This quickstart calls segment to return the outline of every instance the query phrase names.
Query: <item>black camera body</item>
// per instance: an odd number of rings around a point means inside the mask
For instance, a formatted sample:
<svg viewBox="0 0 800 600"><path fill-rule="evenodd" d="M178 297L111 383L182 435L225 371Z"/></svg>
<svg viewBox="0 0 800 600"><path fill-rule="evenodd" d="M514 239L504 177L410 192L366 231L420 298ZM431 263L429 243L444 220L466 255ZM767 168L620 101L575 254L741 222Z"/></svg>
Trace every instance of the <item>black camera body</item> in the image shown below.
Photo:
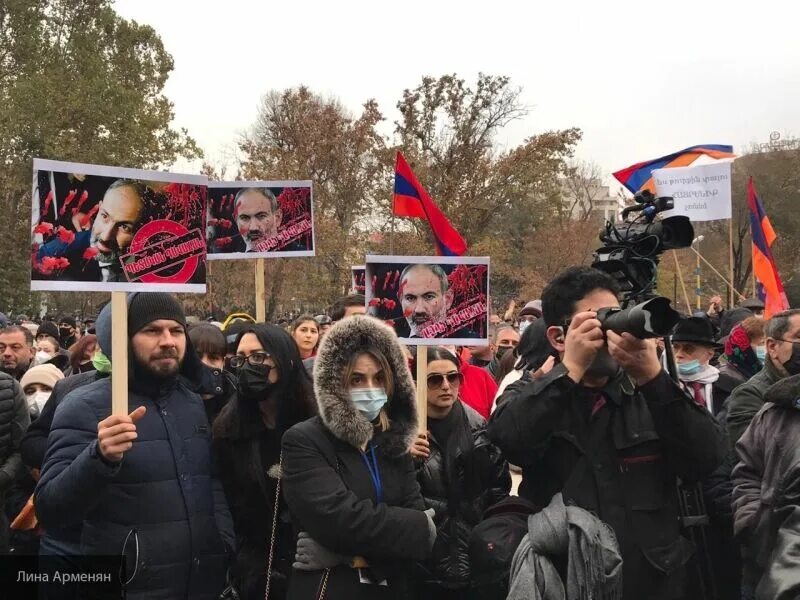
<svg viewBox="0 0 800 600"><path fill-rule="evenodd" d="M667 336L681 316L670 307L670 300L655 294L658 264L662 253L666 250L690 247L694 237L694 230L688 216L673 216L656 221L654 217L663 211L675 208L672 197L655 197L648 191L635 195L636 204L624 209L622 213L622 223L618 226L608 221L599 238L603 245L595 251L592 267L610 274L617 282L623 294L623 309L604 309L597 314L605 329L621 333L626 331L641 339ZM640 213L635 219L629 219L633 212Z"/></svg>

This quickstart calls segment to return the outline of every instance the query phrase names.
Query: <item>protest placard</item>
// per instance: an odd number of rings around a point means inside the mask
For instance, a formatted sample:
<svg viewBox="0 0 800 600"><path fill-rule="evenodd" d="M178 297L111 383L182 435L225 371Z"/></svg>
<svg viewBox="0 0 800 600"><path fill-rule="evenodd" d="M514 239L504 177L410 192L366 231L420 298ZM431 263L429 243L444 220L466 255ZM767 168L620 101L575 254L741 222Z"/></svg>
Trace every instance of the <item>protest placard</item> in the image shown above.
<svg viewBox="0 0 800 600"><path fill-rule="evenodd" d="M393 325L401 342L408 345L436 345L447 344L479 346L488 344L489 257L368 256L366 262L365 293L368 313Z"/></svg>
<svg viewBox="0 0 800 600"><path fill-rule="evenodd" d="M690 167L679 167L653 170L653 178L658 196L671 196L674 200L675 209L661 213L665 217L685 215L695 222L728 219L732 217L731 198L731 162L716 162L716 163Z"/></svg>
<svg viewBox="0 0 800 600"><path fill-rule="evenodd" d="M240 259L244 258L305 257L315 255L315 240L313 210L313 193L311 181L239 181L235 182L210 182L206 239L209 259Z"/></svg>
<svg viewBox="0 0 800 600"><path fill-rule="evenodd" d="M206 257L204 229L206 207L207 177L35 159L33 177L31 270L31 289L53 291L105 291L118 292L151 291L204 293L206 289Z"/></svg>
<svg viewBox="0 0 800 600"><path fill-rule="evenodd" d="M366 271L364 265L351 266L351 294L364 294L366 289L365 276Z"/></svg>

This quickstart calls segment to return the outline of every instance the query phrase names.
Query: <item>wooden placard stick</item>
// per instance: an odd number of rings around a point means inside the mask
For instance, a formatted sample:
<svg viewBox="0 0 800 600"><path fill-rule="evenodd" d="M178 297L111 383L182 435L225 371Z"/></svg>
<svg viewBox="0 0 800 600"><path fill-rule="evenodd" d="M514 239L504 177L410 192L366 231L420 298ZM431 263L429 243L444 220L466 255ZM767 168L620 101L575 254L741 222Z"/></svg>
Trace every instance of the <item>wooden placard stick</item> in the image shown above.
<svg viewBox="0 0 800 600"><path fill-rule="evenodd" d="M417 345L416 366L417 396L417 401L419 432L423 434L427 433L427 374L428 370L427 363L427 358L428 350L426 345Z"/></svg>
<svg viewBox="0 0 800 600"><path fill-rule="evenodd" d="M128 317L127 294L123 292L112 292L112 380L112 414L121 416L129 414L128 407Z"/></svg>
<svg viewBox="0 0 800 600"><path fill-rule="evenodd" d="M258 323L262 323L266 321L265 290L265 258L257 258L255 266L255 284L256 316L256 320Z"/></svg>

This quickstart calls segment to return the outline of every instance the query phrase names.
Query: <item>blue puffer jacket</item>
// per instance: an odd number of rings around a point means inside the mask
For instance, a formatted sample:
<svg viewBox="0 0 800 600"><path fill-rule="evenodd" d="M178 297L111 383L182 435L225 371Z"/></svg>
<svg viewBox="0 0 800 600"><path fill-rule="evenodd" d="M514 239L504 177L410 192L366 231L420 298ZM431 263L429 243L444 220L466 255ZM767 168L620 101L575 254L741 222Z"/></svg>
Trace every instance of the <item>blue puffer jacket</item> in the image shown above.
<svg viewBox="0 0 800 600"><path fill-rule="evenodd" d="M146 413L137 424L138 438L119 464L111 465L99 457L97 443L97 425L111 413L111 380L104 379L78 389L68 395L56 410L42 472L35 498L37 513L44 527L78 525L82 523L81 550L83 554L126 555L129 575L134 577L128 587L128 598L167 599L216 599L224 587L228 552L234 547L233 526L221 486L211 473L211 433L202 402L182 377L168 385L150 389L133 381L129 387L129 412L145 405Z"/></svg>

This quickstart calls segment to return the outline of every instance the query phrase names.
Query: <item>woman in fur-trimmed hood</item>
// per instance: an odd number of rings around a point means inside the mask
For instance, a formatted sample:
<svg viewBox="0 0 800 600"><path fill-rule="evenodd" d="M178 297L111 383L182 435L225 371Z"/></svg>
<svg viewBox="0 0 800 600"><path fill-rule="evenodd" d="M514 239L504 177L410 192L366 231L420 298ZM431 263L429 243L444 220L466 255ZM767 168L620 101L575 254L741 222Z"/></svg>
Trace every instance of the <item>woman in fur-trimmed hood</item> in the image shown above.
<svg viewBox="0 0 800 600"><path fill-rule="evenodd" d="M299 540L288 596L290 600L315 600L320 597L364 599L412 597L407 575L414 561L428 558L436 534L431 514L425 512L409 449L418 429L414 386L405 358L394 331L371 317L356 316L339 321L326 335L316 358L314 385L320 415L291 428L283 437L283 490Z"/></svg>

